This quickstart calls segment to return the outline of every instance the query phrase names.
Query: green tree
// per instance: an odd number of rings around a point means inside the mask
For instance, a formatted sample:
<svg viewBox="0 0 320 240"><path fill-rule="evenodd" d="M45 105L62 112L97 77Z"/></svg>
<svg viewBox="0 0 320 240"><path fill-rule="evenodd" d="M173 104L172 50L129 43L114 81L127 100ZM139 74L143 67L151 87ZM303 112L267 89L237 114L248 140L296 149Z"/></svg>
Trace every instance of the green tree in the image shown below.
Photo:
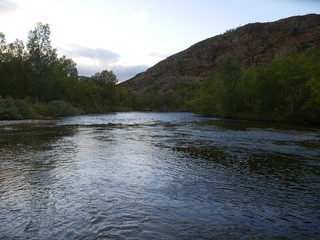
<svg viewBox="0 0 320 240"><path fill-rule="evenodd" d="M95 80L98 84L103 85L110 85L108 84L115 85L118 81L116 75L112 72L114 71L103 70L101 73L99 72L92 76L92 79Z"/></svg>
<svg viewBox="0 0 320 240"><path fill-rule="evenodd" d="M9 95L13 97L14 98L23 98L27 96L29 91L29 74L30 74L26 64L25 53L25 47L23 41L21 40L16 39L14 42L9 44L9 54L11 58L8 71L9 75L10 82L10 86L11 86Z"/></svg>
<svg viewBox="0 0 320 240"><path fill-rule="evenodd" d="M19 98L19 97L23 96L26 87L24 81L28 75L28 71L26 70L24 45L22 41L17 39L13 43L7 44L6 42L4 34L0 33L0 95L7 96L11 96L15 98Z"/></svg>
<svg viewBox="0 0 320 240"><path fill-rule="evenodd" d="M134 105L135 94L131 88L126 88L121 86L117 86L116 91L116 99L117 107L121 109L119 110L128 109L132 109Z"/></svg>
<svg viewBox="0 0 320 240"><path fill-rule="evenodd" d="M53 67L52 79L53 84L52 88L48 89L46 99L51 101L54 100L62 100L72 102L74 102L75 95L77 94L76 91L78 83L78 72L76 67L76 63L71 59L66 58L66 56L63 56L55 61Z"/></svg>
<svg viewBox="0 0 320 240"><path fill-rule="evenodd" d="M300 54L294 53L282 59L275 59L271 62L252 67L243 72L237 63L232 59L226 59L219 71L202 82L198 91L196 98L190 102L191 106L197 111L203 113L218 116L224 116L236 118L242 118L262 120L273 120L303 122L304 121L319 122L320 116L320 62L319 64L320 53L319 49L312 49Z"/></svg>
<svg viewBox="0 0 320 240"><path fill-rule="evenodd" d="M213 83L215 90L213 94L215 95L215 103L218 110L224 116L228 116L241 111L241 103L239 89L239 83L243 73L239 63L231 56L227 56L223 63L222 67L216 75Z"/></svg>
<svg viewBox="0 0 320 240"><path fill-rule="evenodd" d="M51 68L53 64L57 59L56 49L52 48L50 38L50 28L48 24L37 23L37 25L35 29L29 32L27 46L28 53L27 54L28 62L30 66L32 73L32 83L33 97L35 97L36 101L44 100L46 88L53 86L45 80L48 79L51 73Z"/></svg>
<svg viewBox="0 0 320 240"><path fill-rule="evenodd" d="M196 98L190 102L191 107L197 111L207 114L211 115L215 115L227 117L233 116L241 111L242 111L242 106L241 95L239 91L239 83L242 76L243 72L238 62L231 56L227 56L219 70L208 77L204 80L200 87Z"/></svg>
<svg viewBox="0 0 320 240"><path fill-rule="evenodd" d="M0 33L0 62L1 64L7 61L7 50L8 48L5 36L6 35L1 32Z"/></svg>
<svg viewBox="0 0 320 240"><path fill-rule="evenodd" d="M102 104L111 107L111 108L115 106L116 104L117 95L116 90L116 84L118 81L116 75L111 71L105 70L100 73L96 73L95 75L91 77L92 80L97 83L97 85L101 87L100 96L101 96Z"/></svg>

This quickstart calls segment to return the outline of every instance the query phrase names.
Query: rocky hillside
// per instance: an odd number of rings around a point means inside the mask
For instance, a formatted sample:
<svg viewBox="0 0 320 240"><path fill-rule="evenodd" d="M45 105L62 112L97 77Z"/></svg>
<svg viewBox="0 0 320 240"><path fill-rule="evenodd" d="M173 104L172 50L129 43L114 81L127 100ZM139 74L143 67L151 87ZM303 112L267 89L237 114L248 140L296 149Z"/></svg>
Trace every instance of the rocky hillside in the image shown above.
<svg viewBox="0 0 320 240"><path fill-rule="evenodd" d="M254 23L246 25L200 42L183 51L169 57L150 68L145 72L141 73L121 84L126 87L132 87L138 95L147 91L151 88L157 88L159 92L170 92L175 85L181 83L197 83L217 68L226 55L232 55L239 61L244 68L264 62L267 62L275 58L280 58L286 56L294 51L301 52L313 47L320 47L320 15L314 14L291 17L274 22L264 23Z"/></svg>

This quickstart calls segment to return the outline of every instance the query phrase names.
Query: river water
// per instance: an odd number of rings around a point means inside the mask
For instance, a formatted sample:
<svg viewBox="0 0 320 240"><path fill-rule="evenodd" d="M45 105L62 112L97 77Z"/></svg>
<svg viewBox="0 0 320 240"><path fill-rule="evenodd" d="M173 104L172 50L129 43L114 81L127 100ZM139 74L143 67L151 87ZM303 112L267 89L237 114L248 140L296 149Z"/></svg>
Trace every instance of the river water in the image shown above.
<svg viewBox="0 0 320 240"><path fill-rule="evenodd" d="M226 120L204 117L189 113L133 113L126 113L69 117L47 122L0 125L0 239L320 239L320 130L289 125Z"/></svg>

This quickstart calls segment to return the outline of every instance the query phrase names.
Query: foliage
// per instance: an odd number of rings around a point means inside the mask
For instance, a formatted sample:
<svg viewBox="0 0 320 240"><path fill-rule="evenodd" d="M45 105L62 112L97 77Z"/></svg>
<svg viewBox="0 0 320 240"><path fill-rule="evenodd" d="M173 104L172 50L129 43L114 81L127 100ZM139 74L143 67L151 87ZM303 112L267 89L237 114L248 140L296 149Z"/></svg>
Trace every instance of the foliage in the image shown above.
<svg viewBox="0 0 320 240"><path fill-rule="evenodd" d="M135 98L134 106L136 110L159 111L187 111L189 110L187 102L194 98L196 93L197 85L191 84L182 84L175 86L171 92L163 93L158 93L158 86L151 86L149 91Z"/></svg>
<svg viewBox="0 0 320 240"><path fill-rule="evenodd" d="M109 85L107 84L113 85L117 83L118 81L116 76L113 72L113 71L104 70L104 71L96 73L92 78L94 80L101 85Z"/></svg>
<svg viewBox="0 0 320 240"><path fill-rule="evenodd" d="M263 120L311 122L320 123L320 50L314 49L301 54L294 53L290 56L282 59L276 59L267 64L262 64L246 69L242 69L238 62L230 56L226 57L220 69L202 81L201 85L185 84L178 85L170 92L160 93L160 86L152 85L146 93L136 96L132 90L117 85L117 78L112 71L104 70L91 77L83 77L79 78L75 62L65 56L58 57L55 49L51 45L49 24L38 23L35 29L29 32L26 48L22 40L16 40L12 43L7 43L4 34L0 32L0 119L17 119L43 117L55 117L85 113L97 113L122 110L183 111L193 110L204 114L224 117Z"/></svg>
<svg viewBox="0 0 320 240"><path fill-rule="evenodd" d="M190 106L196 111L205 114L225 117L264 120L320 122L320 65L319 58L320 54L319 50L314 49L302 54L294 54L282 59L276 59L268 64L262 64L243 71L235 59L228 57L219 71L203 81L198 91L196 98L189 102Z"/></svg>
<svg viewBox="0 0 320 240"><path fill-rule="evenodd" d="M51 32L48 24L38 23L33 31L29 32L26 48L21 40L17 40L12 43L7 43L4 34L0 32L0 89L1 103L1 119L30 118L37 116L60 116L71 115L81 113L92 113L113 111L118 108L125 109L131 109L133 102L133 92L116 86L117 78L112 71L104 70L91 77L79 78L75 62L65 56L57 57L56 49L51 46L50 36ZM30 113L23 112L23 108L19 107L22 103L27 105L25 109L30 108ZM22 99L29 99L27 102Z"/></svg>
<svg viewBox="0 0 320 240"><path fill-rule="evenodd" d="M2 98L0 95L0 120L17 119L35 118L37 115L33 110L30 104L23 100L18 99L6 98Z"/></svg>
<svg viewBox="0 0 320 240"><path fill-rule="evenodd" d="M116 91L116 99L117 105L114 110L119 111L128 111L133 110L134 103L135 99L135 95L134 91L130 88L126 88L121 86L117 86Z"/></svg>
<svg viewBox="0 0 320 240"><path fill-rule="evenodd" d="M48 24L38 23L35 29L29 32L26 57L27 62L33 82L32 80L31 85L31 90L32 94L36 99L36 101L42 100L46 100L47 93L54 83L50 75L54 74L53 69L55 62L59 61L57 58L56 49L51 48L50 33L50 29Z"/></svg>
<svg viewBox="0 0 320 240"><path fill-rule="evenodd" d="M47 104L36 104L35 108L37 109L37 112L43 116L58 117L69 116L74 115L78 115L82 113L82 110L74 107L68 102L67 102L60 100L57 100L50 102Z"/></svg>

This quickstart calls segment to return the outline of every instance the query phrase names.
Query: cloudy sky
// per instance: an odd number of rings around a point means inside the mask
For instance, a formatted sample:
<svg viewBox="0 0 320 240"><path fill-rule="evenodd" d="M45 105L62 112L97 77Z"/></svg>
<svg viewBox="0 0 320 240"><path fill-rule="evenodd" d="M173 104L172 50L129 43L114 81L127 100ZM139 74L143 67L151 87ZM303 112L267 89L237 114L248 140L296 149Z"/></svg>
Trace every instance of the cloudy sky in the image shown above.
<svg viewBox="0 0 320 240"><path fill-rule="evenodd" d="M106 69L114 71L120 81L127 79L155 64L168 56L183 50L200 41L224 32L229 29L238 27L253 22L268 22L291 16L313 13L320 13L320 0L0 0L0 31L6 35L7 42L13 42L16 38L27 41L28 32L35 28L37 22L48 23L51 29L52 46L58 49L59 53L73 59L77 64L79 74L89 76Z"/></svg>

